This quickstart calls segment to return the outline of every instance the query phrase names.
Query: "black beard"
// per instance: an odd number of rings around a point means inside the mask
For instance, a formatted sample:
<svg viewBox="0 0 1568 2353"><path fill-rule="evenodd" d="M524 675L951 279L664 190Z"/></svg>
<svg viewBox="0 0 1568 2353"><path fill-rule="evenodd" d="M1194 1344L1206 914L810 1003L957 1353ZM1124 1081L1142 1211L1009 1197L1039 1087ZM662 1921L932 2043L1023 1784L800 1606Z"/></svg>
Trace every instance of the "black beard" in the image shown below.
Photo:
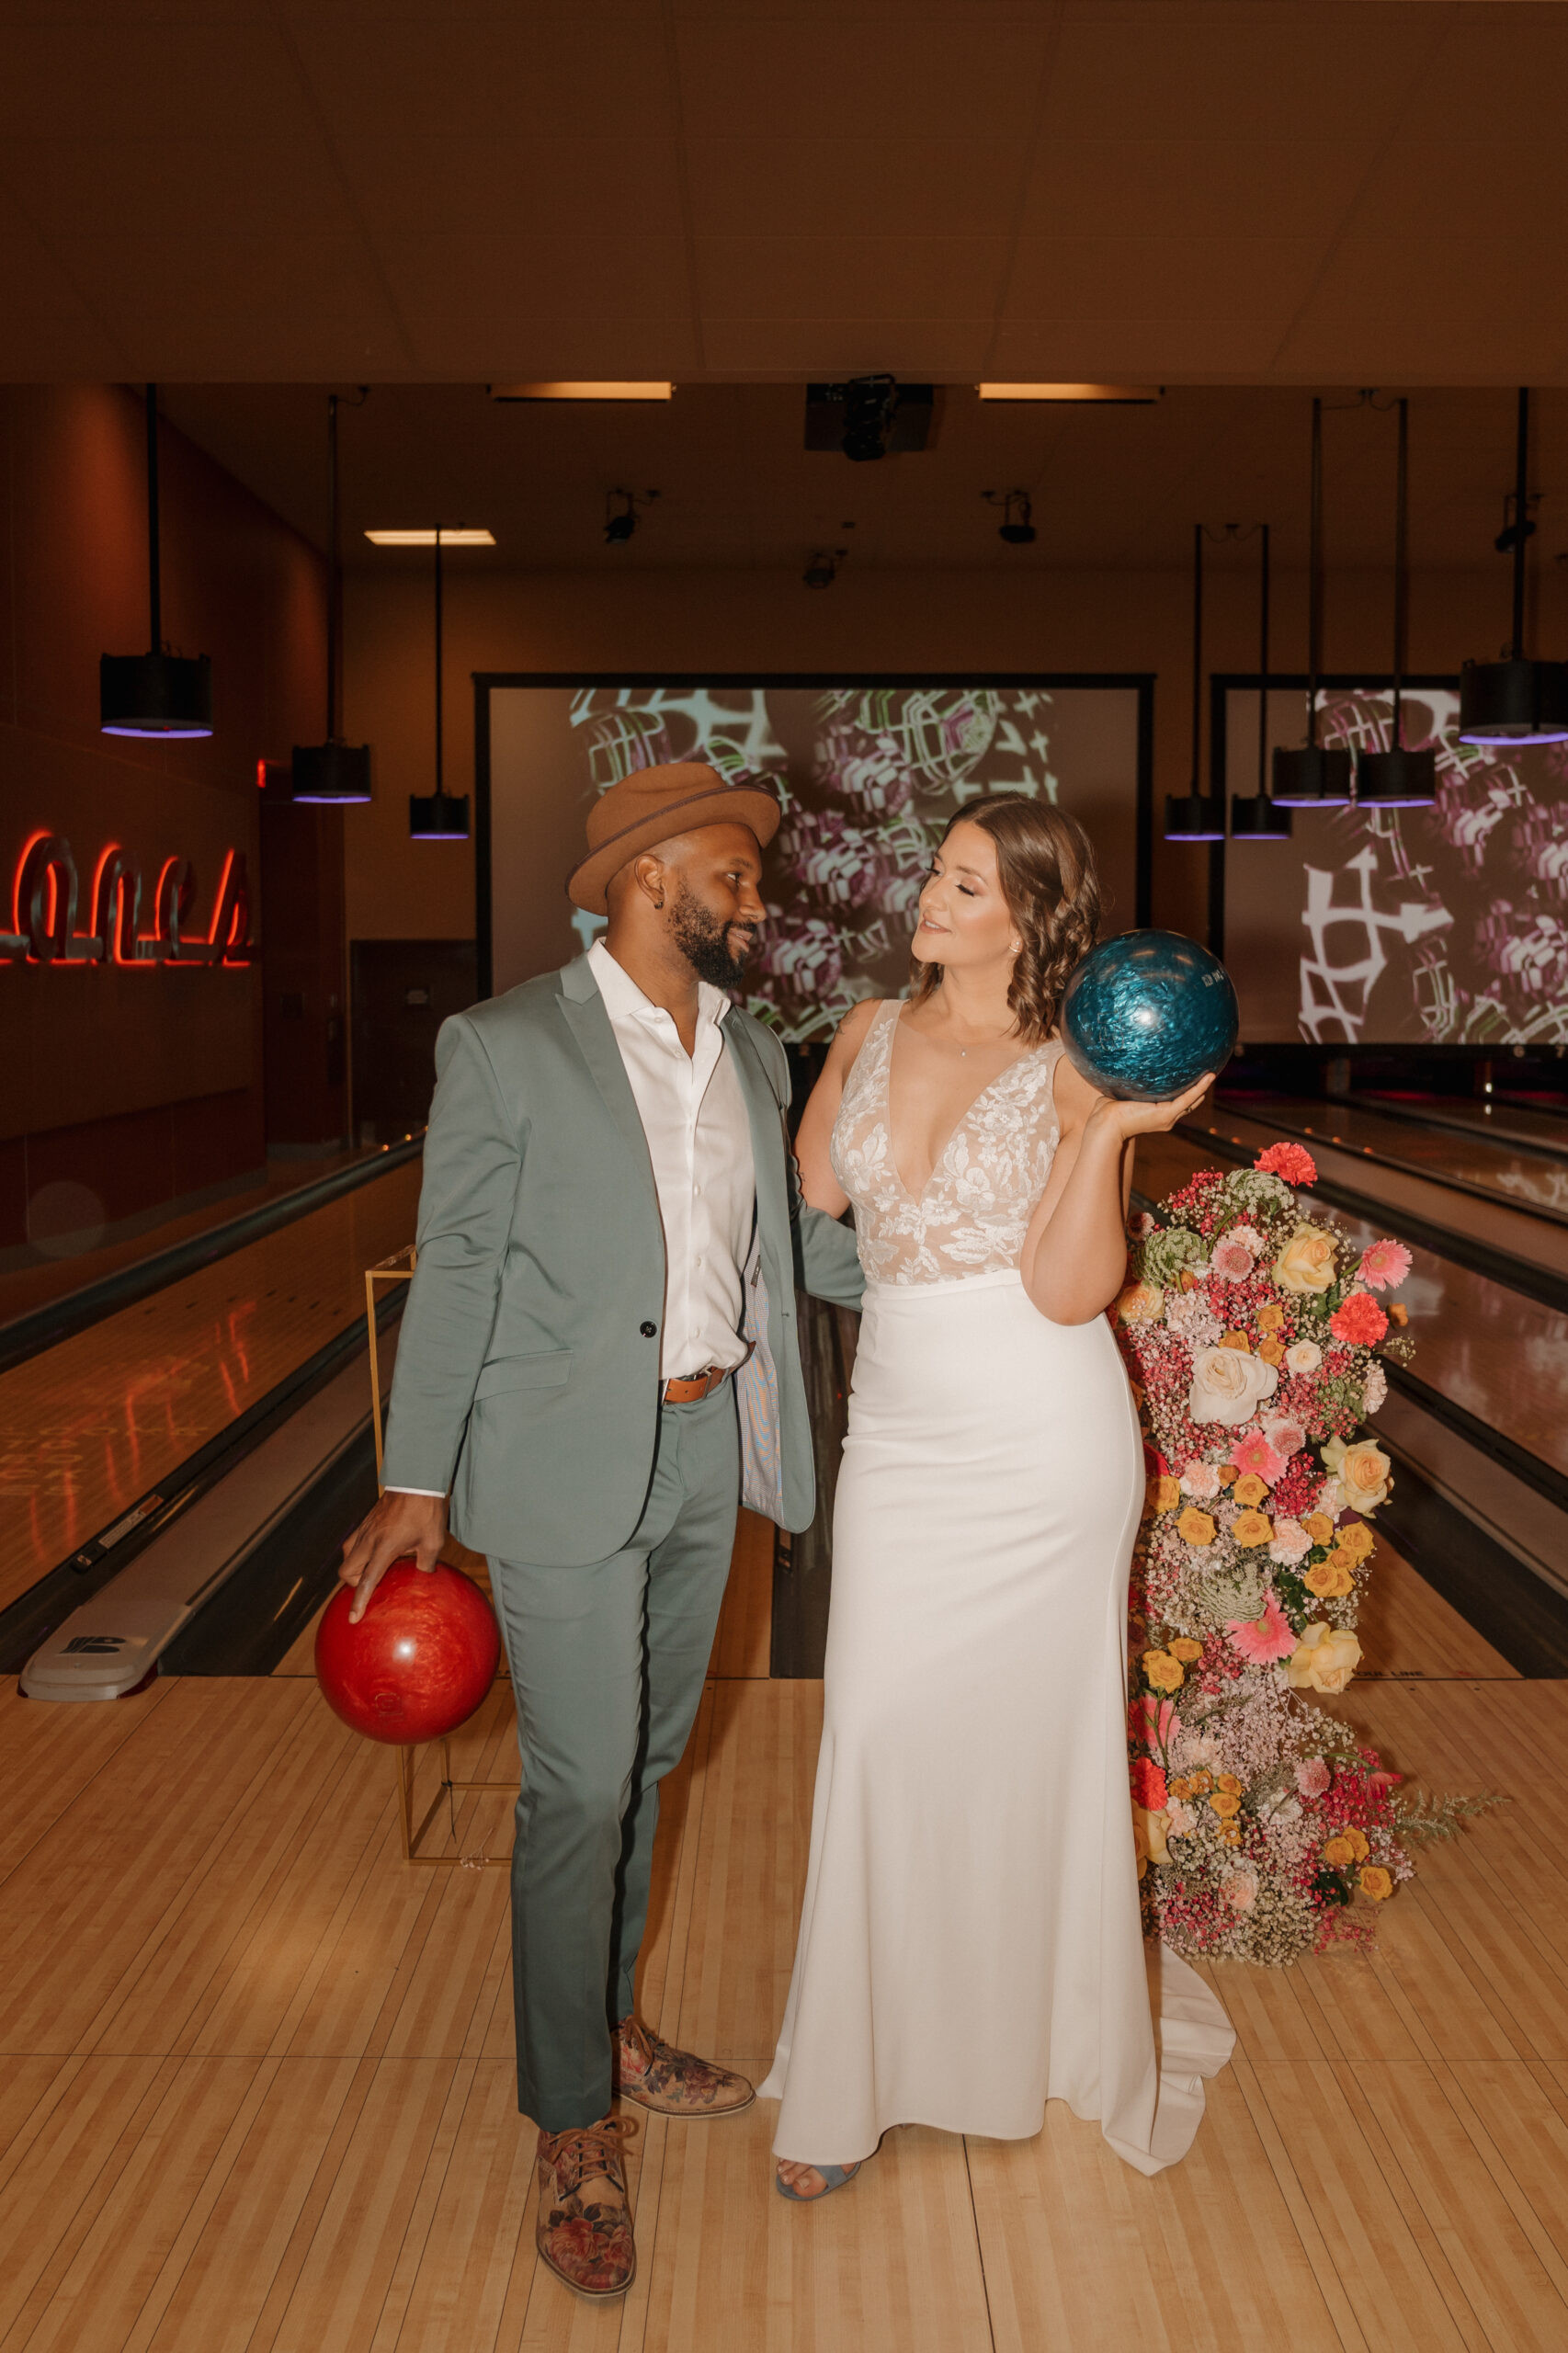
<svg viewBox="0 0 1568 2353"><path fill-rule="evenodd" d="M756 942L756 932L746 931L746 945L738 951L730 943L729 927L706 908L684 882L678 883L670 915L670 932L698 978L725 991L737 987L744 977Z"/></svg>

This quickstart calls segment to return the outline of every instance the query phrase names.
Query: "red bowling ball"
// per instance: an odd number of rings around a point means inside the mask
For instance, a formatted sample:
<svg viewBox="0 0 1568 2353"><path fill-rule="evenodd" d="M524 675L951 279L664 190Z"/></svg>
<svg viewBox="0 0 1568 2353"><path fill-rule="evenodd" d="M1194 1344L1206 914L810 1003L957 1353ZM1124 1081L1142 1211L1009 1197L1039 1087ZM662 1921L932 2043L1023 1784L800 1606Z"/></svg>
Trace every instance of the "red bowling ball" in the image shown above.
<svg viewBox="0 0 1568 2353"><path fill-rule="evenodd" d="M347 1725L373 1740L404 1746L442 1737L468 1720L485 1696L496 1672L500 1648L497 1623L485 1596L469 1576L443 1564L424 1573L410 1557L394 1563L382 1576L358 1624L350 1623L354 1590L340 1585L319 1620L314 1653L316 1677L329 1706Z"/></svg>

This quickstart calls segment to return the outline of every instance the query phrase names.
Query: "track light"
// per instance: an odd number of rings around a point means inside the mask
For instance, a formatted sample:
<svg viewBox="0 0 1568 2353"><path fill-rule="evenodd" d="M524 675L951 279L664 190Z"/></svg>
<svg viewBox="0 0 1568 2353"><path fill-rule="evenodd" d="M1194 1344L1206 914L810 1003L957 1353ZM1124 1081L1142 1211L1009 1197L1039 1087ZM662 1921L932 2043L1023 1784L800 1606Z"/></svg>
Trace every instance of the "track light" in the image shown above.
<svg viewBox="0 0 1568 2353"><path fill-rule="evenodd" d="M1222 793L1204 793L1199 787L1202 711L1202 640L1203 526L1195 526L1194 543L1191 705L1191 779L1186 795L1165 795L1165 838L1184 842L1222 841L1225 835L1225 806Z"/></svg>
<svg viewBox="0 0 1568 2353"><path fill-rule="evenodd" d="M1004 519L998 528L998 536L1009 545L1025 546L1034 544L1038 535L1032 521L1032 504L1028 492L1021 487L1005 492L987 491L982 494L986 502L1004 510Z"/></svg>
<svg viewBox="0 0 1568 2353"><path fill-rule="evenodd" d="M1513 558L1513 606L1510 650L1505 660L1483 663L1466 661L1461 669L1459 739L1469 744L1515 745L1568 742L1568 664L1527 659L1524 651L1526 543L1534 527L1529 520L1528 483L1528 391L1521 387L1517 395L1516 479L1511 518L1494 544Z"/></svg>
<svg viewBox="0 0 1568 2353"><path fill-rule="evenodd" d="M607 493L604 539L607 545L624 545L631 540L638 527L641 511L661 494L653 488L641 494L627 489L615 489Z"/></svg>
<svg viewBox="0 0 1568 2353"><path fill-rule="evenodd" d="M409 795L409 836L415 840L466 840L469 836L469 797L446 795L444 789L444 649L443 548L449 535L438 531L435 537L433 574L434 666L434 792L429 795Z"/></svg>
<svg viewBox="0 0 1568 2353"><path fill-rule="evenodd" d="M146 460L151 646L147 654L119 656L106 654L100 658L100 732L119 736L201 738L212 735L210 658L181 657L165 652L162 640L156 385L148 383L145 392Z"/></svg>
<svg viewBox="0 0 1568 2353"><path fill-rule="evenodd" d="M814 550L801 576L803 585L812 589L825 589L833 585L847 551L845 548Z"/></svg>

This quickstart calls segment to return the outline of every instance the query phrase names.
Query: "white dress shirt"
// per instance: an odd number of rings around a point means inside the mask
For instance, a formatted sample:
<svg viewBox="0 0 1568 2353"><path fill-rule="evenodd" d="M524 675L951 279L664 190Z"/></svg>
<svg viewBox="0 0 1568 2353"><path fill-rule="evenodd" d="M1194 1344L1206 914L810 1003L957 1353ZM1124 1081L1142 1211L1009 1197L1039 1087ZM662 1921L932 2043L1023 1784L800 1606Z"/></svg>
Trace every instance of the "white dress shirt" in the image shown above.
<svg viewBox="0 0 1568 2353"><path fill-rule="evenodd" d="M748 1116L732 1060L725 1051L722 1027L731 1006L722 991L699 982L695 1051L688 1057L670 1013L653 1005L597 939L587 959L608 1012L647 1140L665 1244L666 1279L660 1375L667 1380L716 1367L731 1370L745 1360L748 1344L742 1338L744 1272L755 1215L755 1173Z"/></svg>

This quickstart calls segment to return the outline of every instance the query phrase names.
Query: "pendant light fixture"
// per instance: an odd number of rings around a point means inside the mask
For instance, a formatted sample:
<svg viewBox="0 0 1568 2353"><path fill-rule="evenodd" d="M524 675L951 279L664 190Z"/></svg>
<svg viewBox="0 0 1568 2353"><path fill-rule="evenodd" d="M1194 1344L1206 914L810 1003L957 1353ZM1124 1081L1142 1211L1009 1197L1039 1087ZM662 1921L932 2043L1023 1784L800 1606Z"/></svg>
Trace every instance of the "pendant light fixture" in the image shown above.
<svg viewBox="0 0 1568 2353"><path fill-rule="evenodd" d="M1307 739L1304 747L1278 747L1273 754L1273 801L1281 808L1343 806L1349 801L1351 791L1351 757L1346 748L1320 746L1317 739L1319 681L1321 666L1323 601L1322 515L1323 502L1322 435L1322 401L1312 399L1310 498L1308 690L1307 695Z"/></svg>
<svg viewBox="0 0 1568 2353"><path fill-rule="evenodd" d="M1200 788L1202 699L1202 641L1203 525L1198 524L1194 530L1193 609L1191 705L1191 779L1186 795L1165 795L1165 837L1171 841L1199 842L1223 840L1225 832L1224 799L1221 793L1204 793Z"/></svg>
<svg viewBox="0 0 1568 2353"><path fill-rule="evenodd" d="M162 639L157 387L152 383L145 385L145 413L151 645L146 654L100 657L100 731L115 735L160 738L203 738L211 736L211 667L209 656L183 657L165 652Z"/></svg>
<svg viewBox="0 0 1568 2353"><path fill-rule="evenodd" d="M434 552L435 721L435 793L409 796L409 832L414 840L467 840L470 831L468 796L446 796L443 788L444 719L443 692L443 533L437 528Z"/></svg>
<svg viewBox="0 0 1568 2353"><path fill-rule="evenodd" d="M1267 738L1270 572L1270 529L1267 523L1261 525L1260 592L1260 639L1258 710L1257 784L1252 795L1232 794L1230 828L1233 840L1282 841L1291 837L1292 821L1290 808L1277 804L1267 790L1268 745Z"/></svg>
<svg viewBox="0 0 1568 2353"><path fill-rule="evenodd" d="M326 690L326 741L316 745L295 745L292 750L292 797L295 802L338 806L368 803L372 797L369 746L349 745L339 736L341 641L341 571L338 458L338 394L328 394L329 558L327 594Z"/></svg>
<svg viewBox="0 0 1568 2353"><path fill-rule="evenodd" d="M1390 750L1360 752L1357 765L1357 798L1358 805L1379 809L1431 806L1436 799L1436 748L1406 749L1402 744L1402 709L1403 676L1407 661L1408 594L1407 496L1408 401L1402 397L1397 403L1398 424L1396 477L1393 698Z"/></svg>
<svg viewBox="0 0 1568 2353"><path fill-rule="evenodd" d="M1500 551L1511 551L1514 563L1511 647L1506 659L1485 663L1467 662L1461 666L1460 739L1469 744L1518 745L1568 741L1568 664L1528 659L1524 653L1526 541L1535 529L1528 515L1528 390L1521 387L1517 395L1516 475L1512 522L1495 542Z"/></svg>

